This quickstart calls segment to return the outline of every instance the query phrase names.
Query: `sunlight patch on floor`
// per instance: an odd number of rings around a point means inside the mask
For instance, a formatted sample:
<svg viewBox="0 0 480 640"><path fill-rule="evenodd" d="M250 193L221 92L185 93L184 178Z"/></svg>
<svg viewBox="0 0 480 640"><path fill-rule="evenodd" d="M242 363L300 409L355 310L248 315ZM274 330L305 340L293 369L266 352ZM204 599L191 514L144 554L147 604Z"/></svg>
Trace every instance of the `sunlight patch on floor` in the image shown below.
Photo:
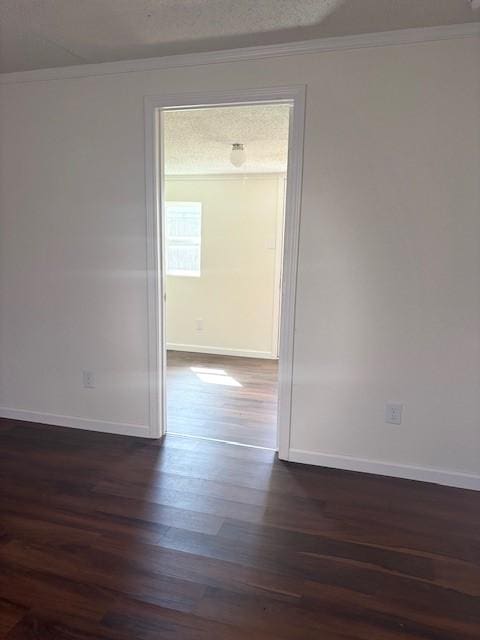
<svg viewBox="0 0 480 640"><path fill-rule="evenodd" d="M190 370L195 373L203 373L210 374L223 375L227 375L225 370L224 369L220 369L207 367L190 367Z"/></svg>
<svg viewBox="0 0 480 640"><path fill-rule="evenodd" d="M195 373L197 377L201 382L225 386L236 387L242 387L241 383L231 376L229 376L225 370L203 367L190 367L191 371Z"/></svg>

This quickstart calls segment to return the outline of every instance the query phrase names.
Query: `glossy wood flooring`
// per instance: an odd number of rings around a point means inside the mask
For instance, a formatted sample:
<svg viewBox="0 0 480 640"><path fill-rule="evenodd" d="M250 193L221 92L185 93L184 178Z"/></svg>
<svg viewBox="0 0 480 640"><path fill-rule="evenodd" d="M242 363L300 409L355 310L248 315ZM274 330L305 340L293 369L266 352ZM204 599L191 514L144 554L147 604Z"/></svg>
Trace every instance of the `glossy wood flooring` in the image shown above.
<svg viewBox="0 0 480 640"><path fill-rule="evenodd" d="M480 494L425 484L276 462L269 451L168 435L165 443L2 420L0 424L0 637L10 640L310 640L471 640L480 638Z"/></svg>
<svg viewBox="0 0 480 640"><path fill-rule="evenodd" d="M271 448L276 448L277 382L278 361L260 359L169 351L167 362L167 431L171 432Z"/></svg>

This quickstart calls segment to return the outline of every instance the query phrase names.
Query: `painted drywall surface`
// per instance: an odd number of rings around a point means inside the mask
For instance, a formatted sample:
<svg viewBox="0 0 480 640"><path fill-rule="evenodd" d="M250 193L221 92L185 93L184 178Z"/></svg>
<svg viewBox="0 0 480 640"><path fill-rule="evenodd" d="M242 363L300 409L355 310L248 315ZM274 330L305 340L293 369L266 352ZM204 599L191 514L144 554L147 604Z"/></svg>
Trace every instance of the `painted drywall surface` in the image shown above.
<svg viewBox="0 0 480 640"><path fill-rule="evenodd" d="M229 352L251 352L260 357L274 356L276 347L274 336L275 320L276 253L277 225L282 224L283 208L282 188L284 181L283 176L267 176L221 177L209 176L187 179L166 178L166 201L183 201L202 202L202 216L201 277L167 276L167 344L176 346L212 347ZM197 331L197 322L201 318L203 329Z"/></svg>
<svg viewBox="0 0 480 640"><path fill-rule="evenodd" d="M308 84L296 323L292 431L292 448L473 473L479 472L480 358L480 204L478 180L480 161L480 50L478 38L285 57L266 60L1 86L0 213L0 406L142 424L148 420L144 189L143 96L178 91L256 87L303 83ZM389 400L405 403L403 425L395 427L384 425L384 403ZM81 368L98 371L97 389L88 391L81 389Z"/></svg>

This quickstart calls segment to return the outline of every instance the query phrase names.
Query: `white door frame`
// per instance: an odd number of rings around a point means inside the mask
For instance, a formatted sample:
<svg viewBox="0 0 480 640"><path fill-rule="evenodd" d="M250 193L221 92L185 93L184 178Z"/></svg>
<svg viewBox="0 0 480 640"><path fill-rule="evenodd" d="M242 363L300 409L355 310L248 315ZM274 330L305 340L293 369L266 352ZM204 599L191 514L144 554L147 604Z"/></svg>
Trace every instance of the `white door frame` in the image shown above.
<svg viewBox="0 0 480 640"><path fill-rule="evenodd" d="M240 90L189 92L144 97L145 127L145 152L147 252L148 340L149 434L153 439L165 435L166 424L165 389L166 366L164 257L162 253L163 241L163 175L161 175L163 146L159 143L161 132L161 112L166 110L222 106L282 103L291 104L293 108L290 122L283 258L283 268L280 321L279 370L277 433L278 458L288 460L290 444L296 290L301 200L306 86L293 86Z"/></svg>

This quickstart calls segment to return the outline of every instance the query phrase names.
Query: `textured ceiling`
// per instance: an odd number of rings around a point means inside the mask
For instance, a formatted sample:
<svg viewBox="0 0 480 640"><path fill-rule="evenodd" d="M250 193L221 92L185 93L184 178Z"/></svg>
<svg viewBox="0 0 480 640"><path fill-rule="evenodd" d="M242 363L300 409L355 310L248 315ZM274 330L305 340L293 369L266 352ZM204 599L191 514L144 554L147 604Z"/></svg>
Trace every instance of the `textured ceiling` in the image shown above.
<svg viewBox="0 0 480 640"><path fill-rule="evenodd" d="M290 108L286 105L224 107L171 111L164 113L164 144L165 170L167 175L172 175L285 172L287 167L289 116ZM232 143L243 143L246 153L246 163L239 168L234 167L229 160Z"/></svg>
<svg viewBox="0 0 480 640"><path fill-rule="evenodd" d="M480 20L480 11L472 11L467 0L0 0L0 72L5 72L147 57L285 42L297 40L417 27L465 23Z"/></svg>

